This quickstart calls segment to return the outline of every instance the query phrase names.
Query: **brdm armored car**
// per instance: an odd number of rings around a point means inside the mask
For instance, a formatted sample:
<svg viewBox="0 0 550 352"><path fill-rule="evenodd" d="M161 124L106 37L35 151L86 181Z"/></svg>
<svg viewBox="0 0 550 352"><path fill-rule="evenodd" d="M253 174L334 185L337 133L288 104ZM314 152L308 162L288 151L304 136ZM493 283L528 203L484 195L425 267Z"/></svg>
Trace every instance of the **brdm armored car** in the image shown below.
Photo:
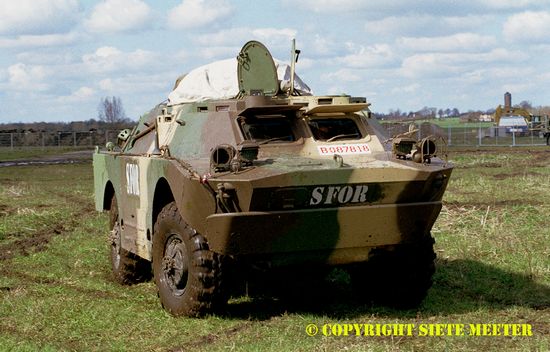
<svg viewBox="0 0 550 352"><path fill-rule="evenodd" d="M97 149L93 156L96 210L110 213L110 237L112 270L117 281L124 284L140 282L153 276L162 306L173 315L198 316L215 311L227 303L232 267L297 270L336 267L347 270L354 290L360 297L385 304L407 307L420 304L431 284L435 256L430 232L442 206L442 198L453 167L438 156L438 142L431 137L416 141L409 132L391 139L371 116L366 98L341 95L316 96L293 71L300 52L292 45L290 66L274 60L266 47L257 41L247 42L235 58L201 67L178 79L169 99L141 118L135 128L119 133L118 145L108 144L106 150Z"/></svg>

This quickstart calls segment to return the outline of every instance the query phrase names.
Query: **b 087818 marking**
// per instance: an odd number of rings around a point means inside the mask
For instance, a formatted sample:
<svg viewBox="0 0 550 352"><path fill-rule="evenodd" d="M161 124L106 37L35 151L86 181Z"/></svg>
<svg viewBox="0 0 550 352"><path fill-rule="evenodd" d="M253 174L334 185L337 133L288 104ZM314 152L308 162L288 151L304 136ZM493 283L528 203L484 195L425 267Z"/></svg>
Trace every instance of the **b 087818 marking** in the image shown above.
<svg viewBox="0 0 550 352"><path fill-rule="evenodd" d="M320 155L335 155L333 154L346 155L371 154L368 144L363 143L361 144L347 144L331 145L317 146L318 151Z"/></svg>

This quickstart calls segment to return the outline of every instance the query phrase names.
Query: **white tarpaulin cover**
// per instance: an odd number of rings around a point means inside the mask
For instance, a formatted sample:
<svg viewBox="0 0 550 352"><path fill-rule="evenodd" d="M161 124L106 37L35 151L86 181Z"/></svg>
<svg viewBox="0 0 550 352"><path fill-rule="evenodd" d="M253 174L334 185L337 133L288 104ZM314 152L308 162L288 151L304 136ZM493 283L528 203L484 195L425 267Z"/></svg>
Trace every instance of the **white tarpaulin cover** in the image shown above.
<svg viewBox="0 0 550 352"><path fill-rule="evenodd" d="M235 97L239 92L237 72L237 60L234 58L214 62L197 68L188 73L179 83L175 89L169 95L169 104L172 105L183 103L197 102L212 99L230 99ZM289 65L274 59L276 65L278 78L281 82L282 89L288 89L291 75ZM295 73L294 88L303 95L311 95L312 93L309 87Z"/></svg>

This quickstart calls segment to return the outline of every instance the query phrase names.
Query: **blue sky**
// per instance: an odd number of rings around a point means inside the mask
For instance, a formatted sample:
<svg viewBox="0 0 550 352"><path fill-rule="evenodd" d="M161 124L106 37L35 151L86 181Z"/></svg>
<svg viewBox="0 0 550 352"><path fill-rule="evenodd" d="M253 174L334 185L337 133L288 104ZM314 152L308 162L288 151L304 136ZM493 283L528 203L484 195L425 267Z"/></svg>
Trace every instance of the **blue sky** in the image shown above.
<svg viewBox="0 0 550 352"><path fill-rule="evenodd" d="M103 96L117 96L121 98L128 116L134 119L167 98L177 76L206 63L235 56L244 43L252 39L261 40L277 59L289 61L291 39L296 38L301 54L297 72L316 94L348 94L367 97L375 112L388 112L391 108L414 112L425 106L465 110L488 109L502 103L504 92L511 91L514 104L526 99L536 106L550 104L550 0L468 0L386 1L328 0L231 1L225 0L172 0L162 1L140 0L0 0L0 122L67 121L97 118L97 106Z"/></svg>

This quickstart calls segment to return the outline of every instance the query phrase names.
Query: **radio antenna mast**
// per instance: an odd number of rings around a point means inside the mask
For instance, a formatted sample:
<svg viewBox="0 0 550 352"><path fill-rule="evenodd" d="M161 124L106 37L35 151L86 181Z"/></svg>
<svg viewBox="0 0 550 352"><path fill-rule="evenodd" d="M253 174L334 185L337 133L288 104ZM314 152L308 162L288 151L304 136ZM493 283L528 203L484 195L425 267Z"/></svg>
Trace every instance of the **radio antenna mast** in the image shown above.
<svg viewBox="0 0 550 352"><path fill-rule="evenodd" d="M300 50L296 50L296 47L295 38L292 39L291 58L291 70L290 85L290 89L289 94L290 96L294 95L294 88L295 68L295 64L297 63L300 52Z"/></svg>

